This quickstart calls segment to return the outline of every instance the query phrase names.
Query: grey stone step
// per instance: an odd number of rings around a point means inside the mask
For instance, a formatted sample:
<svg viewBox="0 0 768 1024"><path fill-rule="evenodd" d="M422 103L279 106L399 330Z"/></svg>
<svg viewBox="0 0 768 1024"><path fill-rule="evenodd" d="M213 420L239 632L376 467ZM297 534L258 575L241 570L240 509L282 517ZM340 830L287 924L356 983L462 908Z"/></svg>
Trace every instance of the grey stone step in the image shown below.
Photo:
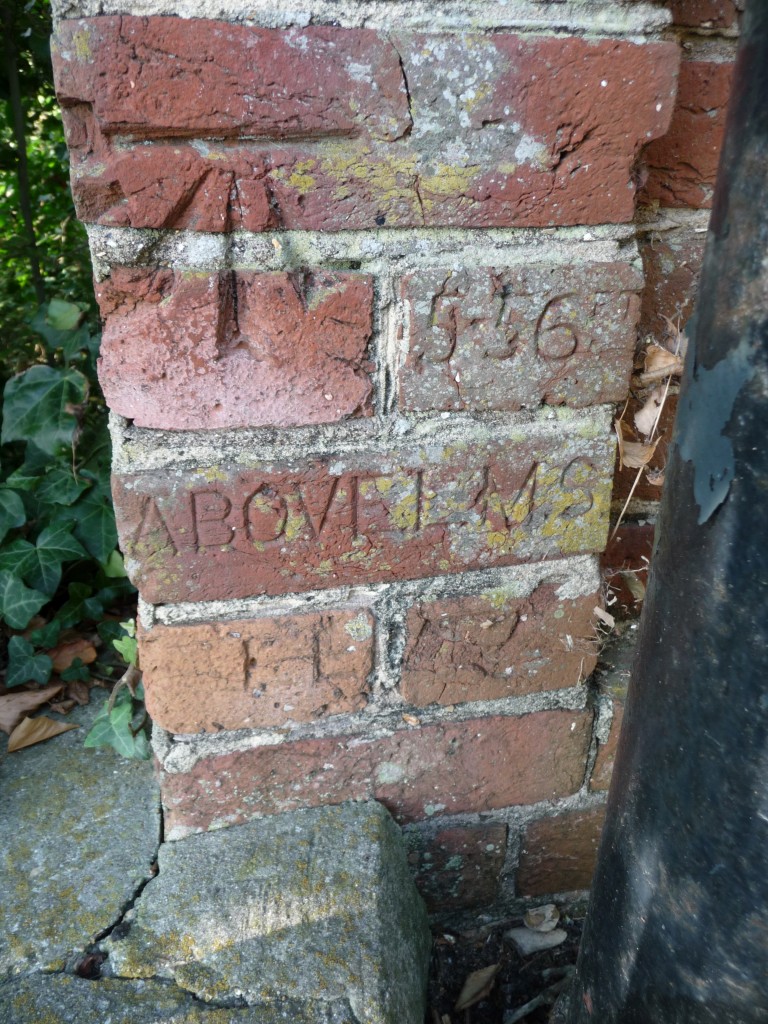
<svg viewBox="0 0 768 1024"><path fill-rule="evenodd" d="M400 831L382 806L372 802L317 808L268 817L232 828L198 835L160 847L158 876L148 883L133 909L105 943L112 973L125 978L167 978L209 1003L239 999L268 1011L288 999L300 1012L294 1019L304 1021L346 1020L369 1024L422 1024L430 941L426 911L410 877ZM318 1003L340 1017L314 1016Z"/></svg>
<svg viewBox="0 0 768 1024"><path fill-rule="evenodd" d="M124 760L113 749L83 749L83 740L102 703L100 698L95 704L77 709L65 720L80 726L47 742L7 755L7 737L0 733L0 978L31 969L55 970L117 922L149 873L161 838L159 797L151 763Z"/></svg>
<svg viewBox="0 0 768 1024"><path fill-rule="evenodd" d="M356 1024L355 1019L341 1008L320 1003L302 1006L286 1003L279 1007L214 1007L201 1002L172 984L149 980L104 979L94 982L63 974L35 974L12 979L0 986L0 1023L5 1024Z"/></svg>

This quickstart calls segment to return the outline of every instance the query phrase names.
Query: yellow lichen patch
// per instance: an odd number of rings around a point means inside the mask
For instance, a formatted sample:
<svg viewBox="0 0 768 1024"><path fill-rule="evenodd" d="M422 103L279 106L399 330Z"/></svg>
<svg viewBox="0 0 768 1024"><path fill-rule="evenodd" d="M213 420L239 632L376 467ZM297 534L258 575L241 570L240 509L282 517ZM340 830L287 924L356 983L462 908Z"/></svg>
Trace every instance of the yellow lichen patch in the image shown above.
<svg viewBox="0 0 768 1024"><path fill-rule="evenodd" d="M303 194L308 192L316 186L316 179L311 173L317 166L317 161L312 158L296 162L292 167L289 174L282 168L278 168L273 171L273 176L284 181L292 188L296 189Z"/></svg>
<svg viewBox="0 0 768 1024"><path fill-rule="evenodd" d="M87 29L81 29L74 33L72 39L77 59L81 61L91 61L93 56L90 44L90 35Z"/></svg>

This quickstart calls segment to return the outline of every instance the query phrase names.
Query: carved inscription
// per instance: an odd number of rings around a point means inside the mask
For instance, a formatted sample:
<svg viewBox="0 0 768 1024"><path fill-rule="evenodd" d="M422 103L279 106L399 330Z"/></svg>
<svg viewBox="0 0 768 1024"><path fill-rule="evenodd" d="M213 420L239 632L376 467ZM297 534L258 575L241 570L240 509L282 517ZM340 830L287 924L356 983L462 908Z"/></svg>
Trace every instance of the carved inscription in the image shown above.
<svg viewBox="0 0 768 1024"><path fill-rule="evenodd" d="M423 270L402 280L401 295L408 327L408 352L400 374L401 404L404 408L424 410L496 409L515 410L547 403L580 406L618 400L624 395L631 366L639 308L640 273L628 263L544 265L498 270L487 268L457 271Z"/></svg>
<svg viewBox="0 0 768 1024"><path fill-rule="evenodd" d="M230 473L203 471L180 480L151 472L116 481L115 492L122 541L136 580L150 600L161 601L275 594L357 583L411 578L600 549L604 543L610 492L612 442L604 438L541 435L530 428L528 437L442 446L418 446L385 459L370 454L311 461L296 465Z"/></svg>
<svg viewBox="0 0 768 1024"><path fill-rule="evenodd" d="M281 725L312 720L325 715L354 712L365 706L373 654L374 619L367 607L316 613L285 614L273 617L178 626L156 626L140 633L141 656L147 700L154 721L171 732L185 733Z"/></svg>

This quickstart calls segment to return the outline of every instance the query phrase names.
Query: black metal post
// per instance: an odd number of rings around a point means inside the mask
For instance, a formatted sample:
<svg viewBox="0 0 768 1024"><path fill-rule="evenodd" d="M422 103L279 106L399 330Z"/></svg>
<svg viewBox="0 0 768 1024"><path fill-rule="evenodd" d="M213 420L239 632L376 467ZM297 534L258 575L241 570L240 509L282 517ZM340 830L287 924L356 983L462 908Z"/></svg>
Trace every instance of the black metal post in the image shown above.
<svg viewBox="0 0 768 1024"><path fill-rule="evenodd" d="M568 1017L570 1024L750 1024L768 1021L768 2L753 0L745 16L697 308L689 329L690 341L651 574L587 922Z"/></svg>

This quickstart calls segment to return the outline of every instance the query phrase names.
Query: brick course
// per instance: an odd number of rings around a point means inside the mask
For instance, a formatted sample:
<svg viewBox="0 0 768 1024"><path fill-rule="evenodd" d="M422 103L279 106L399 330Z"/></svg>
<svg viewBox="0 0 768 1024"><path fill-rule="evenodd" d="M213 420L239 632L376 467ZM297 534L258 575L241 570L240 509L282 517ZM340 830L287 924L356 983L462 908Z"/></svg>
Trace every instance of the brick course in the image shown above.
<svg viewBox="0 0 768 1024"><path fill-rule="evenodd" d="M602 806L590 810L570 812L532 822L526 828L521 851L517 879L518 893L523 896L539 896L569 891L588 889L592 879L605 812Z"/></svg>
<svg viewBox="0 0 768 1024"><path fill-rule="evenodd" d="M517 410L542 404L583 406L620 400L625 395L634 351L642 274L628 263L558 266L545 264L514 269L429 270L410 275L400 285L409 323L408 353L400 373L401 408L419 410Z"/></svg>
<svg viewBox="0 0 768 1024"><path fill-rule="evenodd" d="M141 426L165 429L215 428L270 425L286 426L330 422L371 413L372 381L367 349L372 330L373 287L370 276L320 272L280 273L221 272L217 274L175 272L171 269L113 269L110 277L97 285L96 292L104 322L99 372L105 396L112 409Z"/></svg>
<svg viewBox="0 0 768 1024"><path fill-rule="evenodd" d="M666 134L648 146L644 157L648 168L648 179L639 196L641 202L657 202L666 207L711 208L719 156L723 138L727 105L733 73L733 64L728 62L697 60L684 60L680 66L678 94L672 121Z"/></svg>
<svg viewBox="0 0 768 1024"><path fill-rule="evenodd" d="M73 190L81 219L107 224L220 231L238 228L359 229L380 226L534 226L627 221L633 213L634 167L639 148L666 131L674 97L677 56L674 44L520 36L512 34L435 35L399 32L390 37L368 30L314 27L284 31L160 17L142 19L124 16L62 21L54 42L55 75L73 161ZM160 88L170 59L175 67L174 89ZM117 137L141 144L117 148ZM462 67L460 85L451 76L455 67ZM263 67L269 67L268 90L263 86Z"/></svg>
<svg viewBox="0 0 768 1024"><path fill-rule="evenodd" d="M505 863L507 832L507 825L495 823L485 823L476 825L446 827L431 835L426 835L422 832L407 831L406 838L410 851L408 860L415 874L416 883L430 912L437 913L472 907L483 907L493 902L498 892L500 876Z"/></svg>
<svg viewBox="0 0 768 1024"><path fill-rule="evenodd" d="M282 726L315 720L327 715L358 711L366 705L369 690L367 678L373 666L374 617L367 610L359 609L321 614L306 613L182 626L157 626L140 634L140 655L148 710L155 724L173 733L215 732L219 730Z"/></svg>
<svg viewBox="0 0 768 1024"><path fill-rule="evenodd" d="M491 441L466 437L453 442L405 445L382 456L371 452L266 464L259 470L237 470L228 464L169 474L161 471L117 476L113 486L120 537L133 579L149 601L210 600L411 578L600 550L606 536L612 442L564 433L555 437L530 432Z"/></svg>
<svg viewBox="0 0 768 1024"><path fill-rule="evenodd" d="M469 700L490 700L576 685L588 677L596 663L596 644L593 623L593 607L601 601L598 592L572 600L558 599L556 585L543 583L530 595L518 599L502 588L484 594L418 603L409 610L406 621L407 640L403 658L401 691L406 700L416 705L440 704L449 705Z"/></svg>
<svg viewBox="0 0 768 1024"><path fill-rule="evenodd" d="M300 807L339 803L349 799L376 799L382 801L400 823L424 820L434 815L489 810L563 797L576 791L583 781L584 763L590 736L591 714L585 711L541 711L520 718L495 716L407 728L382 738L355 736L295 740L276 746L260 746L199 760L188 772L160 775L167 833L175 838L189 830L205 830L217 824L234 824L262 814L280 813Z"/></svg>

